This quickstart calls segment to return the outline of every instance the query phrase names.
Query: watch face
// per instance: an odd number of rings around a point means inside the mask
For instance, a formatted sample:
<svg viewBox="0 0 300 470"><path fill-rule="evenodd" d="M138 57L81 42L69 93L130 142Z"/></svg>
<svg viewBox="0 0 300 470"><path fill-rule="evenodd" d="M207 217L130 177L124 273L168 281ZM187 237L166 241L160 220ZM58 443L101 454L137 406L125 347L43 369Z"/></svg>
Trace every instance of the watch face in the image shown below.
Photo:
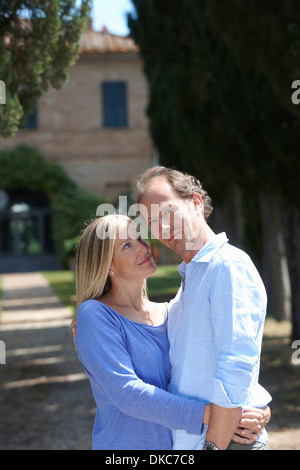
<svg viewBox="0 0 300 470"><path fill-rule="evenodd" d="M204 450L218 450L218 449L214 444L210 442L206 442L204 448Z"/></svg>

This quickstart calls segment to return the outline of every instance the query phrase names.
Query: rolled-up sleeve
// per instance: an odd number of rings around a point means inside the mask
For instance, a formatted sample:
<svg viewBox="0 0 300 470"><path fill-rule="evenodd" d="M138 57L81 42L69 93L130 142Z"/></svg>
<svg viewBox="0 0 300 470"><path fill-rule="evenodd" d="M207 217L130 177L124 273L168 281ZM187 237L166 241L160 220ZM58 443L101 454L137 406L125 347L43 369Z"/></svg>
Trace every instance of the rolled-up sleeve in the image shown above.
<svg viewBox="0 0 300 470"><path fill-rule="evenodd" d="M212 390L212 403L227 408L242 407L248 402L252 384L257 380L258 364L260 360L261 343L266 307L266 295L264 286L254 266L241 260L226 260L218 264L211 290L211 303L212 321L217 352L217 365Z"/></svg>

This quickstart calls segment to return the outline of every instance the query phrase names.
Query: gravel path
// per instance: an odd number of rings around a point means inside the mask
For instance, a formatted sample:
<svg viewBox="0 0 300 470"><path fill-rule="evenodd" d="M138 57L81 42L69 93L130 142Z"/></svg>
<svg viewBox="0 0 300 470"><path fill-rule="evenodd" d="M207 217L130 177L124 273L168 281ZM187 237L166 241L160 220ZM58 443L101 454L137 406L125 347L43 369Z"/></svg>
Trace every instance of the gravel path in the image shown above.
<svg viewBox="0 0 300 470"><path fill-rule="evenodd" d="M87 450L91 448L91 437L95 410L95 406L89 383L77 358L69 326L71 315L70 310L62 306L45 279L38 273L2 275L3 301L3 309L0 326L0 339L6 343L6 364L0 364L0 450L34 450ZM300 422L299 429L276 430L273 423L269 435L269 450L300 450Z"/></svg>
<svg viewBox="0 0 300 470"><path fill-rule="evenodd" d="M25 449L48 450L79 449L91 449L91 436L95 410L94 402L88 381L77 358L73 343L71 332L69 328L71 315L70 310L62 306L45 279L38 273L28 273L24 274L2 275L3 301L3 308L0 327L0 339L6 343L6 364L0 364L0 449L13 450Z"/></svg>

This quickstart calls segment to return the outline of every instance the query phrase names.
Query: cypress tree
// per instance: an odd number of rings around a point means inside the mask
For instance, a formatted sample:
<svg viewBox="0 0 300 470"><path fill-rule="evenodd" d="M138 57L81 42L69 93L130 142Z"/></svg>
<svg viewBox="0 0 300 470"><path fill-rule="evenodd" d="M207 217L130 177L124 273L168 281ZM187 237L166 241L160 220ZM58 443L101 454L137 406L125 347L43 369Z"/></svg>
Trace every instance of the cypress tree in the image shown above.
<svg viewBox="0 0 300 470"><path fill-rule="evenodd" d="M152 137L160 155L160 162L194 174L201 179L217 204L227 198L233 185L237 185L242 193L247 206L251 200L256 208L262 199L272 201L276 215L270 222L276 225L265 227L265 232L270 233L273 241L278 231L281 241L292 237L293 227L282 224L289 205L294 216L286 219L295 221L299 220L300 195L298 189L300 181L300 163L297 150L299 146L299 110L291 101L293 80L300 79L299 58L299 33L300 15L295 0L280 1L234 0L223 2L219 0L132 0L136 11L130 15L128 23L133 37L139 46L150 88L148 112ZM294 251L293 274L290 268L293 299L299 297L300 261L295 269L295 255ZM266 261L276 269L278 281L281 260L286 258L286 246L282 252L277 244L275 251L276 256ZM298 308L293 300L293 319L300 318L300 302ZM278 305L279 311L286 302L282 297L282 304ZM266 218L262 212L261 220L264 225ZM261 203L261 208L266 207L266 203ZM294 332L297 324L293 321ZM288 289L284 295L289 296Z"/></svg>

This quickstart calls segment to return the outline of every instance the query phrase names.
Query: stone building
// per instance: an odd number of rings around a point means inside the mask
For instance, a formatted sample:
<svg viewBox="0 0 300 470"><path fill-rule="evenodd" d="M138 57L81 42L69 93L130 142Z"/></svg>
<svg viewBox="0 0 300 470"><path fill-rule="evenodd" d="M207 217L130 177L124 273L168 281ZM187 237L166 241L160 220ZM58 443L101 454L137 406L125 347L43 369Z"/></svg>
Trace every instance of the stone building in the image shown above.
<svg viewBox="0 0 300 470"><path fill-rule="evenodd" d="M58 90L51 89L41 97L33 114L28 117L25 128L19 130L15 137L8 139L0 138L0 149L16 146L20 143L26 143L39 148L48 159L59 163L73 179L90 192L103 196L110 202L114 203L120 194L124 194L131 190L135 177L154 162L155 152L148 130L148 120L146 114L148 92L146 79L142 71L142 63L138 53L138 48L131 38L112 35L105 29L100 32L93 31L90 21L88 30L81 37L80 58L70 70L70 78L64 89Z"/></svg>

